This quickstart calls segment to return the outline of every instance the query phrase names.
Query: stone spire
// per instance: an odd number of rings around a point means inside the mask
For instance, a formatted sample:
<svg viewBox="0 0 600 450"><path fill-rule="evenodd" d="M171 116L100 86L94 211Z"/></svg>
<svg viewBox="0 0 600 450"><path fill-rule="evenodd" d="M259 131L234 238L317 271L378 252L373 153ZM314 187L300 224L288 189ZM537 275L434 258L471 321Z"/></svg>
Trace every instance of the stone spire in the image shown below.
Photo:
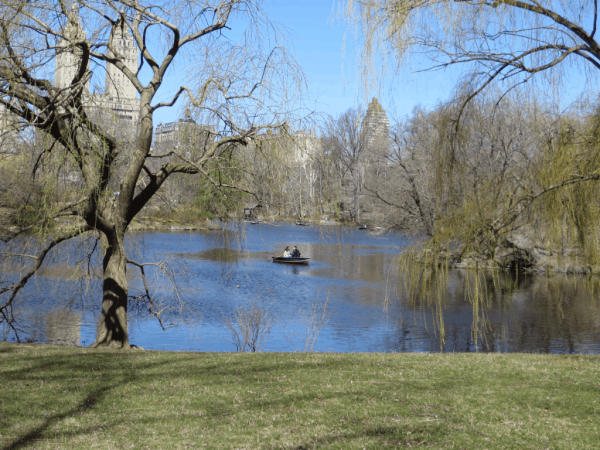
<svg viewBox="0 0 600 450"><path fill-rule="evenodd" d="M135 100L137 95L137 91L131 81L114 65L107 63L106 68L105 95L116 100ZM135 73L137 69L138 59L138 49L128 28L120 27L114 27L110 36L111 44L124 58L124 62L128 69ZM106 54L111 57L115 55L108 49Z"/></svg>
<svg viewBox="0 0 600 450"><path fill-rule="evenodd" d="M369 153L382 155L387 154L389 147L389 121L385 111L381 106L376 97L372 101L369 105L362 123L362 130L364 138L366 141L366 149Z"/></svg>
<svg viewBox="0 0 600 450"><path fill-rule="evenodd" d="M62 89L69 88L79 68L81 56L81 49L73 47L73 42L84 40L86 39L86 33L80 23L78 5L75 3L69 7L69 21L63 30L63 37L57 45L55 64L55 86ZM85 91L89 91L89 78L86 82Z"/></svg>

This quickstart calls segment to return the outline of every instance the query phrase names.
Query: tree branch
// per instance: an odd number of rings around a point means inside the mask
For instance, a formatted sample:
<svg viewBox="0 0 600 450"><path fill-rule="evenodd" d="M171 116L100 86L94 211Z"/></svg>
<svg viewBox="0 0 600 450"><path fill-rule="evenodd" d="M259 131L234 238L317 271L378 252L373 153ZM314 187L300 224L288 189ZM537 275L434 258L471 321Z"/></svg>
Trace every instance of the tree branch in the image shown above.
<svg viewBox="0 0 600 450"><path fill-rule="evenodd" d="M84 226L73 230L58 237L51 240L40 252L33 267L16 283L8 287L0 289L0 295L12 291L12 293L9 298L4 304L0 305L0 311L4 310L12 304L16 296L29 280L39 269L43 263L45 258L50 250L60 243L78 236L92 229L87 226Z"/></svg>
<svg viewBox="0 0 600 450"><path fill-rule="evenodd" d="M133 297L137 300L142 298L146 298L148 303L148 311L156 317L163 331L166 331L167 327L164 326L161 316L161 313L165 310L156 311L154 303L149 291L149 289L146 278L144 267L148 265L152 266L156 266L162 269L164 262L156 263L145 263L141 264L131 260L127 259L127 263L135 266L139 268L141 273L145 292L144 296L138 297Z"/></svg>

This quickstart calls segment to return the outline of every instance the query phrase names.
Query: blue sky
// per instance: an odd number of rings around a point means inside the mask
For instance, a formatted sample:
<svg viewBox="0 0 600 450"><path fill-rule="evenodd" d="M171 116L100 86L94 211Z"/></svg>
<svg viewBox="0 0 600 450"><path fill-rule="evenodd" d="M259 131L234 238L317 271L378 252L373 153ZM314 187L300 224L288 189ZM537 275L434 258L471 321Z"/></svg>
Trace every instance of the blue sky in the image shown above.
<svg viewBox="0 0 600 450"><path fill-rule="evenodd" d="M309 80L310 94L320 112L337 115L352 107L364 104L373 96L378 97L384 108L388 110L388 115L402 116L410 113L416 104L431 105L447 97L454 84L457 72L451 74L441 72L422 74L415 74L408 70L403 71L401 75L391 86L387 86L379 92L364 92L356 63L356 52L352 31L347 33L346 47L344 50L344 37L348 29L348 25L335 17L334 0L305 0L301 2L290 0L273 0L268 11L272 19L293 30L300 38L295 43L296 55L299 63L304 69Z"/></svg>
<svg viewBox="0 0 600 450"><path fill-rule="evenodd" d="M451 76L447 73L413 74L407 69L390 89L385 89L381 92L364 93L355 62L355 51L351 32L349 34L344 55L344 39L347 29L347 24L334 18L334 2L330 0L273 0L265 6L269 18L292 31L298 37L289 41L293 45L298 63L302 66L308 79L310 96L308 103L314 111L336 116L350 108L366 104L372 96L377 96L391 119L409 114L416 105L432 105L447 98L454 84L457 72ZM177 112L172 109L158 111L155 117L156 123L176 120Z"/></svg>
<svg viewBox="0 0 600 450"><path fill-rule="evenodd" d="M442 71L417 72L416 67L423 68L429 66L429 61L424 59L412 61L386 86L379 92L363 93L355 60L357 54L350 31L346 44L345 55L342 54L344 37L349 25L335 18L334 6L345 0L272 0L268 7L267 12L272 19L295 31L300 40L295 42L296 55L299 63L303 66L310 83L310 95L316 103L317 110L328 114L337 115L352 107L364 104L373 96L377 96L386 110L391 121L395 118L399 119L410 114L414 107L418 105L430 107L449 98L454 87L460 78L464 67L458 66ZM569 70L565 75L562 86L542 87L543 92L540 98L553 104L559 109L564 109L580 95L591 96L599 94L598 76L593 75L587 84L583 74Z"/></svg>
<svg viewBox="0 0 600 450"><path fill-rule="evenodd" d="M352 31L348 35L344 54L344 37L348 28L347 24L335 17L334 6L339 0L271 0L265 7L265 11L272 20L289 29L298 36L292 41L298 63L303 67L309 83L310 97L307 101L316 112L330 114L336 116L350 108L365 104L374 96L378 97L382 105L387 111L390 121L409 115L416 105L431 107L437 103L448 99L461 73L461 67L455 67L450 70L430 72L415 72L409 65L390 83L378 92L364 92L359 77ZM583 91L589 92L590 86L584 87L584 81L580 74L572 74L567 84L554 92L545 92L548 100L560 104L561 109ZM162 110L155 117L157 121L169 122L177 119L177 110ZM421 62L421 67L427 64L426 60Z"/></svg>

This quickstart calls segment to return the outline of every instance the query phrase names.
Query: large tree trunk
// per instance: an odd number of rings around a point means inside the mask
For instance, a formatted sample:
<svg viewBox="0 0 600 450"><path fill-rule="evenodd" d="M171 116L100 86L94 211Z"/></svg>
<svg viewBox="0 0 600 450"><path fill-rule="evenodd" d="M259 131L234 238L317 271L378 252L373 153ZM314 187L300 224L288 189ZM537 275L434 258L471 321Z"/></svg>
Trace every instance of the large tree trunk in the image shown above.
<svg viewBox="0 0 600 450"><path fill-rule="evenodd" d="M130 348L128 332L127 315L128 289L126 277L126 267L127 261L124 250L123 237L116 233L108 238L103 261L104 280L103 285L103 294L102 311L97 338L92 347Z"/></svg>

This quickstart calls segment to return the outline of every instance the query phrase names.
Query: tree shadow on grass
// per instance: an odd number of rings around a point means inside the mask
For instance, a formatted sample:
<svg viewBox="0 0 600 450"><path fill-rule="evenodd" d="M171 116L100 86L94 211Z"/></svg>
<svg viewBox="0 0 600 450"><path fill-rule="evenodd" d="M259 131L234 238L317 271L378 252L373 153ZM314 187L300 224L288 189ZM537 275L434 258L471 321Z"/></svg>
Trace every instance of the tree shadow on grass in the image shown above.
<svg viewBox="0 0 600 450"><path fill-rule="evenodd" d="M0 378L16 387L13 407L5 417L10 417L13 425L33 420L40 424L31 426L22 435L3 442L2 450L14 450L30 446L37 440L46 439L48 431L66 419L83 414L102 405L104 400L113 390L137 384L147 384L158 378L164 381L175 382L183 376L199 382L208 378L215 381L215 386L228 384L232 377L254 374L271 376L274 370L280 371L283 367L267 362L249 364L247 358L212 361L203 354L179 354L174 358L148 360L149 352L129 351L106 349L70 349L66 353L64 348L51 348L28 344L24 351L20 345L0 345L0 352L9 355L0 371ZM63 388L75 387L81 394L82 400L73 399L73 391L69 392L69 406L63 407L59 398L61 394L46 390L51 385ZM74 431L60 430L60 438L93 432L96 427L80 427ZM217 417L233 414L225 405L212 405L208 413ZM43 411L59 408L63 410L43 416ZM31 393L42 389L41 397L31 397ZM103 424L103 428L110 428L112 424ZM11 426L6 420L6 429ZM170 389L180 390L176 386ZM130 364L135 364L133 371ZM253 384L254 379L247 379ZM186 374L180 371L182 367ZM41 354L36 354L39 349Z"/></svg>
<svg viewBox="0 0 600 450"><path fill-rule="evenodd" d="M313 438L287 436L288 446L273 441L271 448L310 448L324 446L340 441L352 444L363 439L393 446L436 445L454 431L442 423L420 423L410 405L382 405L371 411L365 422L359 412L368 404L369 397L378 397L385 390L403 389L415 393L440 387L445 389L454 386L446 381L424 383L419 379L384 381L368 366L362 369L362 381L346 388L338 381L340 391L325 392L320 386L324 381L319 375L343 369L338 364L352 362L346 357L322 357L309 364L315 357L298 355L298 363L284 358L279 364L275 355L264 355L257 358L250 355L214 355L203 353L179 353L155 359L151 352L90 350L83 350L66 355L62 350L52 351L43 356L15 352L12 367L8 364L0 368L0 378L15 383L56 383L75 386L81 392L64 409L45 418L28 407L55 408L53 392L36 402L27 397L37 388L26 388L15 392L24 404L11 419L15 424L32 412L41 424L28 426L31 430L5 444L5 450L29 447L37 440L46 439L50 430L64 420L102 406L114 395L129 395L148 406L150 397L141 398L135 388L146 387L158 378L169 386L160 387L152 399L161 401L161 406L152 406L140 416L148 426L166 420L177 427L179 423L193 423L192 427L213 427L230 420L238 420L238 414L254 415L270 409L290 416L290 405L306 404L299 408L309 413L339 407L338 399L351 407L347 412L356 425L325 433ZM67 439L97 431L97 425L70 430L62 427L56 437ZM228 397L215 396L213 392L226 390L235 385L244 404L233 406ZM126 410L117 410L114 419L102 424L102 428L109 430L116 426ZM300 379L280 378L279 374L297 370L307 372ZM416 399L414 406L427 406L427 416L435 413L443 416L444 412L435 405L420 405ZM186 410L172 408L173 403L184 398ZM345 369L339 376L345 384L349 375ZM203 388L209 386L212 392L208 398L203 395ZM598 388L588 383L588 391L596 395ZM255 395L271 390L271 397L263 398ZM306 390L300 393L295 386L301 381ZM96 383L84 390L83 384ZM394 415L395 420L387 420L385 416ZM247 395L247 388L256 391ZM314 369L318 369L317 373L309 374Z"/></svg>
<svg viewBox="0 0 600 450"><path fill-rule="evenodd" d="M43 384L61 383L75 385L87 379L86 375L91 373L102 379L90 381L102 385L88 391L83 399L78 401L76 405L65 410L48 415L41 423L29 431L0 448L4 450L14 450L29 446L37 440L44 439L46 431L63 420L88 412L93 408L101 405L102 399L114 389L124 385L138 382L145 377L136 375L135 372L128 371L124 364L131 357L136 358L136 353L123 353L116 358L114 351L109 352L84 350L83 353L68 355L51 355L45 356L19 355L20 362L25 367L12 371L10 365L6 364L0 372L0 378L7 382L17 382L27 385L40 383L40 389ZM139 371L159 369L163 366L169 367L169 361L139 363ZM10 413L14 424L27 413L31 419L31 411L23 404L20 414ZM50 403L57 400L52 398L45 398L35 403L34 412L37 407L50 407ZM94 429L82 428L73 433L69 432L61 432L62 437L75 434L80 435L93 430ZM41 413L38 412L33 419L41 419ZM14 401L25 401L25 396ZM1 348L3 352L12 352L5 348Z"/></svg>
<svg viewBox="0 0 600 450"><path fill-rule="evenodd" d="M436 441L431 440L431 434L427 428L423 426L402 427L384 426L370 426L359 432L353 432L351 431L339 433L323 434L302 442L291 447L288 445L275 445L269 448L280 449L305 450L311 450L335 443L350 447L353 442L367 438L374 438L379 441L379 445L393 448L422 446L429 447L440 443L439 440L444 435L448 435L448 431L436 430L431 430L435 435Z"/></svg>
<svg viewBox="0 0 600 450"><path fill-rule="evenodd" d="M113 388L113 386L96 389L88 394L84 400L75 407L70 409L67 411L55 414L47 418L44 423L36 427L24 435L18 438L3 448L3 450L15 450L21 448L30 444L34 441L41 439L43 437L43 433L49 428L60 421L79 413L82 413L92 408L97 405L102 396Z"/></svg>

